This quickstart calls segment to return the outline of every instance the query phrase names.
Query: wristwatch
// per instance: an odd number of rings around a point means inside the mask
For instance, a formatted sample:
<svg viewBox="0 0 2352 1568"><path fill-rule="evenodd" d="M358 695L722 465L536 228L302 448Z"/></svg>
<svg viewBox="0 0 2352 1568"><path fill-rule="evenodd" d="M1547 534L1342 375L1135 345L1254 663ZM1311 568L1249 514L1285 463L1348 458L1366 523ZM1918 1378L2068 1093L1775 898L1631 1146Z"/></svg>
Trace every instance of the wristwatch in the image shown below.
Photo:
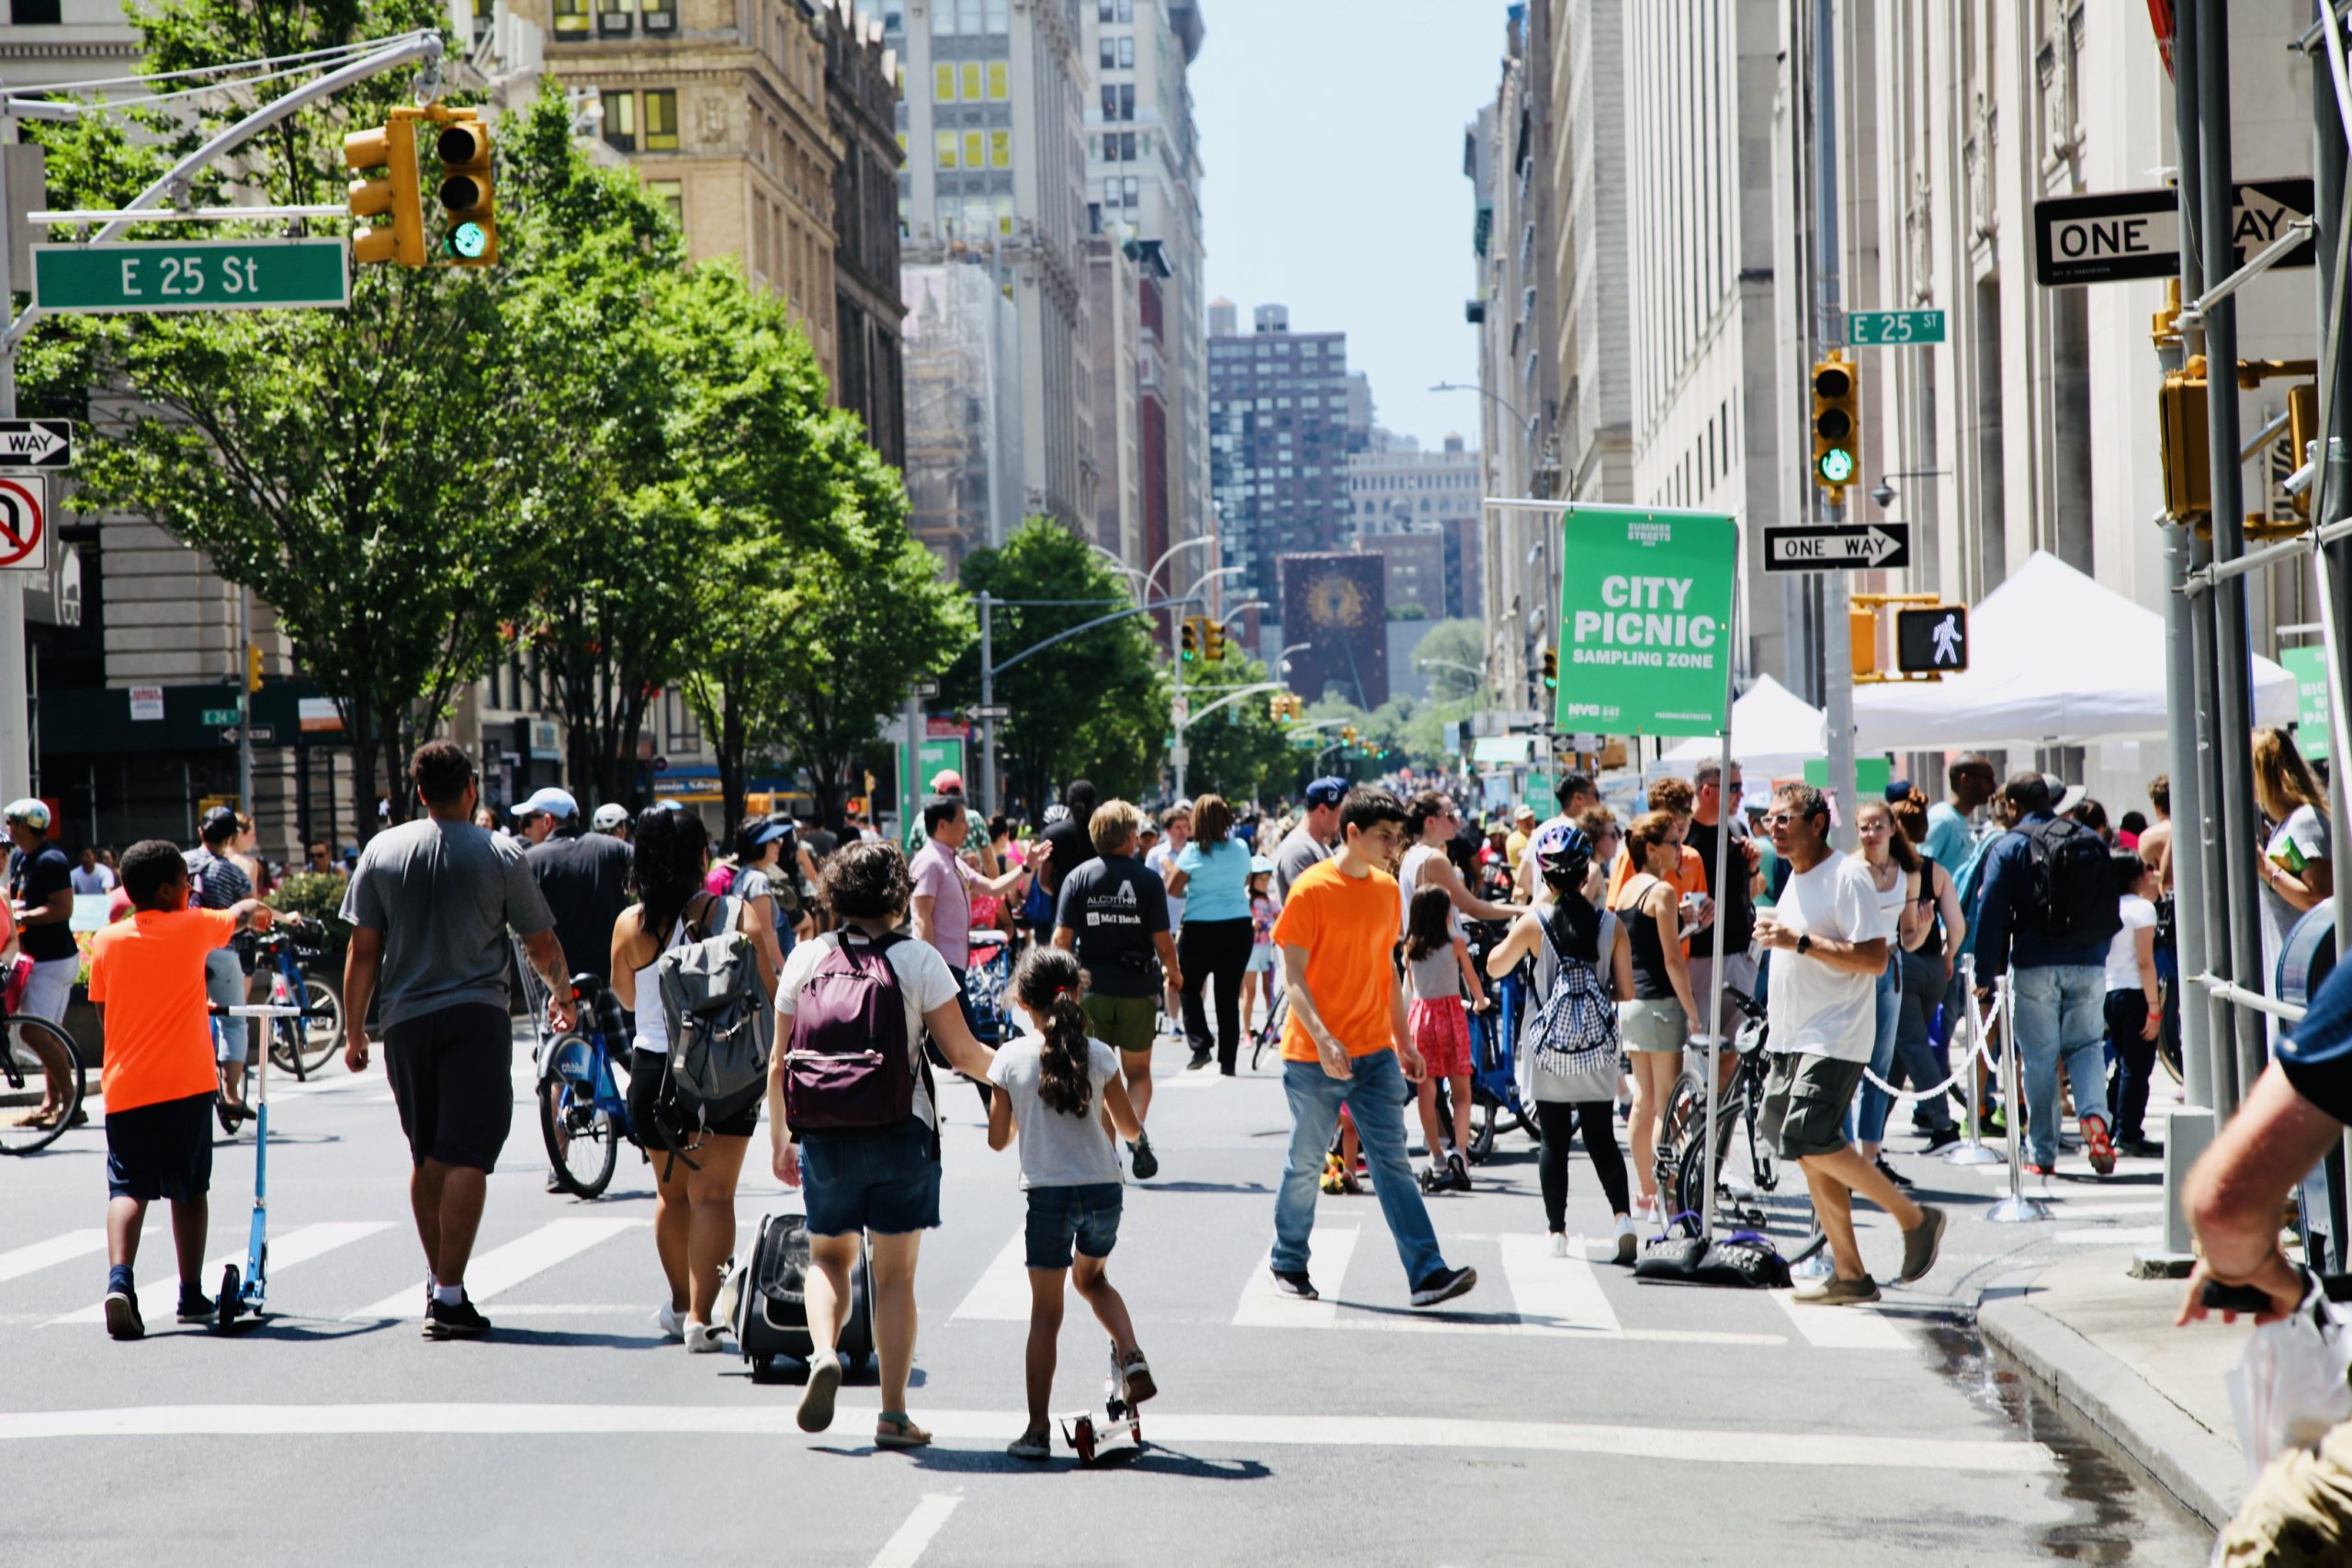
<svg viewBox="0 0 2352 1568"><path fill-rule="evenodd" d="M1804 955L1808 953L1812 944L1809 933L1801 933L1793 951L1799 955Z"/></svg>

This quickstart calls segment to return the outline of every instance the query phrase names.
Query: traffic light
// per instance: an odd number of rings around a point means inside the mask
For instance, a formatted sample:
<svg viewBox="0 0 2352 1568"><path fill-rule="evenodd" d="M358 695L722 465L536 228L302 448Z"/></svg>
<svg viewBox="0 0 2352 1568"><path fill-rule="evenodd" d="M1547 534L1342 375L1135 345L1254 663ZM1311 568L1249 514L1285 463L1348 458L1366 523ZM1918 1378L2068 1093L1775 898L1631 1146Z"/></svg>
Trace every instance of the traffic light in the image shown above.
<svg viewBox="0 0 2352 1568"><path fill-rule="evenodd" d="M2166 513L2176 522L2210 519L2211 509L2207 415L2208 384L2203 356L2191 356L2182 370L2166 373L2159 393L2159 443Z"/></svg>
<svg viewBox="0 0 2352 1568"><path fill-rule="evenodd" d="M1813 458L1815 477L1833 504L1842 504L1846 489L1855 479L1860 468L1859 397L1858 367L1840 350L1832 350L1813 367Z"/></svg>
<svg viewBox="0 0 2352 1568"><path fill-rule="evenodd" d="M354 180L348 186L347 206L353 218L364 220L389 215L389 225L362 224L353 233L353 257L358 265L390 262L412 268L425 265L413 120L396 117L382 127L345 136L344 147L347 165L356 170L385 168L387 178Z"/></svg>
<svg viewBox="0 0 2352 1568"><path fill-rule="evenodd" d="M1555 649L1546 648L1543 653L1542 678L1544 690L1556 690L1558 682L1558 656Z"/></svg>
<svg viewBox="0 0 2352 1568"><path fill-rule="evenodd" d="M1204 621L1205 637L1204 655L1206 661L1221 661L1225 656L1226 633L1220 622Z"/></svg>
<svg viewBox="0 0 2352 1568"><path fill-rule="evenodd" d="M1936 676L1964 671L1969 666L1967 641L1968 608L1963 604L1940 604L1897 609L1895 618L1896 670L1904 674Z"/></svg>
<svg viewBox="0 0 2352 1568"><path fill-rule="evenodd" d="M259 646L248 643L245 648L245 689L248 693L258 691L263 683L263 654Z"/></svg>
<svg viewBox="0 0 2352 1568"><path fill-rule="evenodd" d="M492 133L489 127L476 118L458 118L442 127L435 145L444 171L438 195L448 226L437 248L439 255L452 265L488 266L497 263L498 248L494 211Z"/></svg>
<svg viewBox="0 0 2352 1568"><path fill-rule="evenodd" d="M1874 677L1878 674L1878 617L1874 607L1849 607L1850 670L1857 678Z"/></svg>
<svg viewBox="0 0 2352 1568"><path fill-rule="evenodd" d="M1269 701L1270 720L1277 725L1287 724L1294 716L1292 705L1295 699L1288 693L1275 693L1271 695Z"/></svg>
<svg viewBox="0 0 2352 1568"><path fill-rule="evenodd" d="M1352 725L1342 727L1340 734L1342 741L1349 745L1353 745L1358 738L1358 732Z"/></svg>
<svg viewBox="0 0 2352 1568"><path fill-rule="evenodd" d="M1196 662L1199 655L1199 623L1196 617L1186 617L1182 623L1181 634L1180 653L1182 661L1187 663Z"/></svg>

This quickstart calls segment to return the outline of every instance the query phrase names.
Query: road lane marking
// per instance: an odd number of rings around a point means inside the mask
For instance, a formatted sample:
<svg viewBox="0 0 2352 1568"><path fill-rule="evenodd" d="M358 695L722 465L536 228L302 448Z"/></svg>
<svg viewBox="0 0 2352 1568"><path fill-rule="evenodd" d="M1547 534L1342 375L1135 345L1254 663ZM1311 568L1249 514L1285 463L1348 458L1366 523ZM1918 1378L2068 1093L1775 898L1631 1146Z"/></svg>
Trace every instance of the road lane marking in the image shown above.
<svg viewBox="0 0 2352 1568"><path fill-rule="evenodd" d="M2145 1246L2160 1243L2165 1235L2163 1226L2127 1227L2121 1226L2092 1226L2056 1232L2049 1238L2055 1243L2071 1246Z"/></svg>
<svg viewBox="0 0 2352 1568"><path fill-rule="evenodd" d="M1147 1414L1147 1438L1173 1445L1207 1444L1243 1449L1261 1447L1385 1448L1553 1452L1729 1465L1945 1470L2039 1476L2055 1471L2055 1458L2041 1442L1852 1432L1789 1432L1360 1415L1309 1416L1167 1412L1156 1406ZM790 1404L686 1406L577 1404L241 1404L0 1413L0 1440L176 1437L703 1435L800 1437ZM992 1450L1026 1425L1025 1414L1011 1410L922 1411L921 1420L940 1438L967 1440ZM879 1409L842 1405L836 1425L854 1432Z"/></svg>
<svg viewBox="0 0 2352 1568"><path fill-rule="evenodd" d="M962 1500L960 1494L926 1494L870 1563L870 1568L911 1568Z"/></svg>
<svg viewBox="0 0 2352 1568"><path fill-rule="evenodd" d="M471 1259L464 1284L469 1298L479 1303L625 1232L650 1223L640 1219L574 1217L551 1221L519 1238ZM424 1306L421 1280L349 1315L348 1319L422 1317Z"/></svg>
<svg viewBox="0 0 2352 1568"><path fill-rule="evenodd" d="M1581 1236L1572 1241L1567 1257L1551 1257L1549 1236L1507 1233L1498 1236L1504 1275L1522 1325L1531 1327L1556 1327L1614 1335L1621 1333L1620 1321L1604 1295L1593 1266L1584 1254Z"/></svg>
<svg viewBox="0 0 2352 1568"><path fill-rule="evenodd" d="M1033 1295L1025 1262L1025 1234L1016 1233L993 1259L951 1315L951 1321L1030 1321Z"/></svg>
<svg viewBox="0 0 2352 1568"><path fill-rule="evenodd" d="M68 1261L107 1250L106 1232L101 1227L68 1232L43 1241L0 1253L0 1281L11 1280Z"/></svg>
<svg viewBox="0 0 2352 1568"><path fill-rule="evenodd" d="M392 1227L392 1221L321 1223L300 1227L268 1240L268 1269L272 1279L288 1269ZM141 1317L161 1322L175 1314L180 1283L175 1265L171 1277L153 1278L137 1288ZM243 1270L248 1259L246 1247L242 1245L208 1261L197 1285L209 1295L216 1288L224 1269L232 1265ZM94 1325L104 1321L103 1302L50 1320L54 1325ZM170 1256L169 1234L148 1241L145 1247Z"/></svg>
<svg viewBox="0 0 2352 1568"><path fill-rule="evenodd" d="M1272 1248L1262 1257L1244 1288L1231 1324L1236 1326L1270 1327L1329 1327L1337 1321L1339 1303L1329 1294L1342 1286L1360 1235L1359 1228L1351 1227L1318 1227L1311 1234L1310 1273L1320 1278L1320 1288L1326 1292L1321 1300L1307 1302L1281 1295L1271 1275Z"/></svg>
<svg viewBox="0 0 2352 1568"><path fill-rule="evenodd" d="M1911 1343L1895 1323L1865 1305L1837 1307L1804 1304L1795 1301L1792 1289L1770 1292L1811 1346L1831 1349L1899 1350L1911 1348Z"/></svg>
<svg viewBox="0 0 2352 1568"><path fill-rule="evenodd" d="M2068 1201L2053 1199L2044 1200L2057 1204L2057 1218L2067 1220L2082 1218L2143 1216L2163 1214L2167 1207L2162 1201L2119 1202L2086 1202Z"/></svg>

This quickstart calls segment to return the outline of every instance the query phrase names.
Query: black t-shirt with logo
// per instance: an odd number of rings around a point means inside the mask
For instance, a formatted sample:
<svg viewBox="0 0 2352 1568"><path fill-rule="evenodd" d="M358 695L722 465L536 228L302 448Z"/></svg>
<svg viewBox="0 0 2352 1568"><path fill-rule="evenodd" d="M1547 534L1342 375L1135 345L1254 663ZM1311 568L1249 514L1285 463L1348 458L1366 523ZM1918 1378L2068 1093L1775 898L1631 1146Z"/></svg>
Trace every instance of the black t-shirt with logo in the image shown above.
<svg viewBox="0 0 2352 1568"><path fill-rule="evenodd" d="M1133 857L1117 856L1090 861L1070 873L1062 883L1056 925L1074 931L1077 957L1090 975L1091 989L1109 997L1154 998L1159 990L1154 935L1170 930L1165 886L1159 875Z"/></svg>
<svg viewBox="0 0 2352 1568"><path fill-rule="evenodd" d="M9 892L14 902L40 909L59 891L71 891L71 864L62 849L47 843L28 857L20 850L12 856ZM19 940L22 955L38 962L49 962L75 956L78 949L69 922L49 922L22 928Z"/></svg>

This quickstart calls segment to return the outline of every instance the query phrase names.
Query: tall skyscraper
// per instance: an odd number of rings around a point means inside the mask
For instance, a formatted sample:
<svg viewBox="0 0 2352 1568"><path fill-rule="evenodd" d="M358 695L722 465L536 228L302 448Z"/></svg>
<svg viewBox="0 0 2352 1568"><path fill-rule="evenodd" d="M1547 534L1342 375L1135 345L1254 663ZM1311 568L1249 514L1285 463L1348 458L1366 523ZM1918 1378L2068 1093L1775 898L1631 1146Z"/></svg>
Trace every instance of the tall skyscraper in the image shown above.
<svg viewBox="0 0 2352 1568"><path fill-rule="evenodd" d="M1019 456L1015 504L1022 514L1045 513L1084 530L1091 514L1093 485L1083 241L1086 230L1084 114L1090 73L1080 54L1080 0L910 0L885 12L886 39L900 51L906 85L898 113L907 159L899 179L899 209L909 287L933 268L970 269L1012 303L1015 350L1008 367L1017 378ZM995 404L996 388L950 382L909 390L910 428L924 400ZM911 470L925 460L910 428L910 481L947 493L973 488L958 475L922 476ZM961 539L949 554L995 542L996 537ZM957 284L940 297L967 301L973 291ZM997 323L973 321L973 330L993 334ZM967 308L965 318L993 313Z"/></svg>
<svg viewBox="0 0 2352 1568"><path fill-rule="evenodd" d="M1219 514L1223 565L1243 567L1247 597L1283 604L1275 561L1280 556L1343 550L1351 538L1347 486L1349 379L1344 333L1292 333L1286 306L1258 306L1250 333L1214 333L1209 341L1211 483ZM1234 324L1230 302L1212 306L1213 326Z"/></svg>
<svg viewBox="0 0 2352 1568"><path fill-rule="evenodd" d="M1422 450L1416 440L1380 430L1366 451L1350 454L1345 468L1352 533L1356 547L1388 558L1387 601L1392 607L1417 604L1430 618L1480 615L1482 604L1478 540L1482 468L1480 456L1457 434L1448 434L1440 451Z"/></svg>

